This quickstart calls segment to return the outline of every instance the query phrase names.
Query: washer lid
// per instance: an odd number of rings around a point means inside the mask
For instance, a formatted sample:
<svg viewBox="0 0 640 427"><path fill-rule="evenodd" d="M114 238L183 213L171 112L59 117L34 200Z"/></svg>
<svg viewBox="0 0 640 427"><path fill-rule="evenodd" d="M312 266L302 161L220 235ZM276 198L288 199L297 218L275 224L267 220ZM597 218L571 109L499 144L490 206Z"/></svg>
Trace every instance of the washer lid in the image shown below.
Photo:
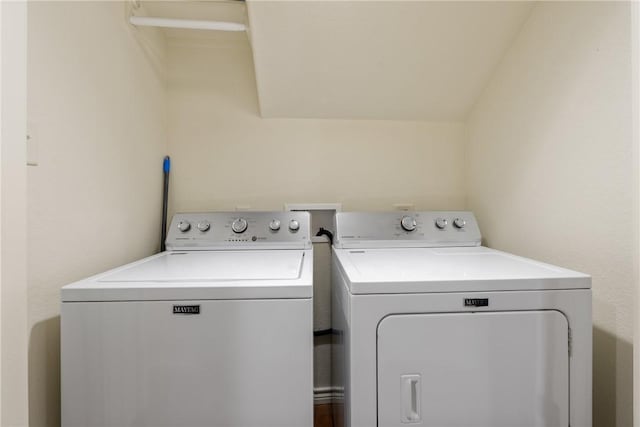
<svg viewBox="0 0 640 427"><path fill-rule="evenodd" d="M468 247L466 248L409 248L387 249L334 249L351 291L355 294L369 294L477 291L562 289L591 288L590 278L588 275L483 247Z"/></svg>
<svg viewBox="0 0 640 427"><path fill-rule="evenodd" d="M171 282L261 280L290 280L299 278L304 252L284 250L280 251L271 250L269 251L230 251L184 252L178 251L165 253L165 256L156 257L103 276L97 282Z"/></svg>
<svg viewBox="0 0 640 427"><path fill-rule="evenodd" d="M256 250L252 251L179 251L165 252L124 266L67 286L62 289L62 301L168 300L179 299L250 299L273 298L309 298L312 294L312 259L310 250Z"/></svg>

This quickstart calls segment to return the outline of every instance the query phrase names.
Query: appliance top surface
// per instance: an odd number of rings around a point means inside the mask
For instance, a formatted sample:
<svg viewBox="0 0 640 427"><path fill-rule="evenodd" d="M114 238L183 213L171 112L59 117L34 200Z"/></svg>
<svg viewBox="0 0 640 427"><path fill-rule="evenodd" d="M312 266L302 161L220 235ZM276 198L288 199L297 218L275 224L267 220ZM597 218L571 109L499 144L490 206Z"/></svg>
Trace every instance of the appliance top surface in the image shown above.
<svg viewBox="0 0 640 427"><path fill-rule="evenodd" d="M591 285L590 277L584 274L484 247L418 248L334 249L335 256L342 271L350 291L357 294L378 293L400 293L517 290L572 289L588 289Z"/></svg>
<svg viewBox="0 0 640 427"><path fill-rule="evenodd" d="M136 282L205 282L228 281L257 280L291 280L298 279L301 274L304 252L300 250L274 250L264 251L257 250L253 251L179 251L165 252L162 256L150 258L145 261L105 275L98 279L97 283Z"/></svg>
<svg viewBox="0 0 640 427"><path fill-rule="evenodd" d="M114 269L63 287L60 298L65 302L147 301L158 300L235 299L307 299L312 297L313 258L310 234L310 216L308 212L226 212L180 213L174 215L168 231L166 242L167 251Z"/></svg>
<svg viewBox="0 0 640 427"><path fill-rule="evenodd" d="M63 287L61 293L63 301L109 301L219 299L311 298L312 294L312 270L313 258L312 249L306 250L291 250L167 251L77 282Z"/></svg>

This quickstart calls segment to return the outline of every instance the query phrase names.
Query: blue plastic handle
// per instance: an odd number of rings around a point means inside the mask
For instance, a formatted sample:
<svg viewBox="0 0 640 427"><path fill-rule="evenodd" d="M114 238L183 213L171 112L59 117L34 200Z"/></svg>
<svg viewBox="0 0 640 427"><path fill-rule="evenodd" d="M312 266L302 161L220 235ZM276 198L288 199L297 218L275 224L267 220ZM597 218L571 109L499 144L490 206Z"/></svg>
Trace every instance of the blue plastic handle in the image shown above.
<svg viewBox="0 0 640 427"><path fill-rule="evenodd" d="M163 170L165 174L168 173L169 173L170 169L170 158L171 157L167 156L164 158L163 165Z"/></svg>

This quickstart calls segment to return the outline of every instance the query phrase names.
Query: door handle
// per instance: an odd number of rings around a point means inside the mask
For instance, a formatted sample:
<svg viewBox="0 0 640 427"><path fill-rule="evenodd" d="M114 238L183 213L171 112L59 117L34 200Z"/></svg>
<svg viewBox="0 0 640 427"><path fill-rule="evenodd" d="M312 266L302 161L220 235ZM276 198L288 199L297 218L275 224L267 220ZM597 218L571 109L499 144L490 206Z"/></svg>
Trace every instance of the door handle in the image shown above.
<svg viewBox="0 0 640 427"><path fill-rule="evenodd" d="M402 410L401 421L404 423L419 423L421 420L421 375L417 374L401 375L401 400Z"/></svg>

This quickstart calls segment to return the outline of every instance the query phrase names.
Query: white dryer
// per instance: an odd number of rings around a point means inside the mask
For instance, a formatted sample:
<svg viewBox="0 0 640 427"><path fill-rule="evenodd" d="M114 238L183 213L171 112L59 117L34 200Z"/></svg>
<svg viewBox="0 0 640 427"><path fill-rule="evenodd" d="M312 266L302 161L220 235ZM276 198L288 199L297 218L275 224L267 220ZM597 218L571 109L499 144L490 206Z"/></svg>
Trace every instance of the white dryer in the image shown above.
<svg viewBox="0 0 640 427"><path fill-rule="evenodd" d="M232 212L224 213L177 214L172 221L166 244L167 251L67 286L62 289L61 319L62 427L268 427L311 427L313 423L313 399L312 252L309 214L302 212Z"/></svg>
<svg viewBox="0 0 640 427"><path fill-rule="evenodd" d="M332 313L335 336L334 383L344 394L344 407L336 405L336 424L351 427L429 426L438 427L590 427L592 378L591 280L587 275L480 246L482 236L471 212L345 213L336 214L336 237L333 254L333 292Z"/></svg>

